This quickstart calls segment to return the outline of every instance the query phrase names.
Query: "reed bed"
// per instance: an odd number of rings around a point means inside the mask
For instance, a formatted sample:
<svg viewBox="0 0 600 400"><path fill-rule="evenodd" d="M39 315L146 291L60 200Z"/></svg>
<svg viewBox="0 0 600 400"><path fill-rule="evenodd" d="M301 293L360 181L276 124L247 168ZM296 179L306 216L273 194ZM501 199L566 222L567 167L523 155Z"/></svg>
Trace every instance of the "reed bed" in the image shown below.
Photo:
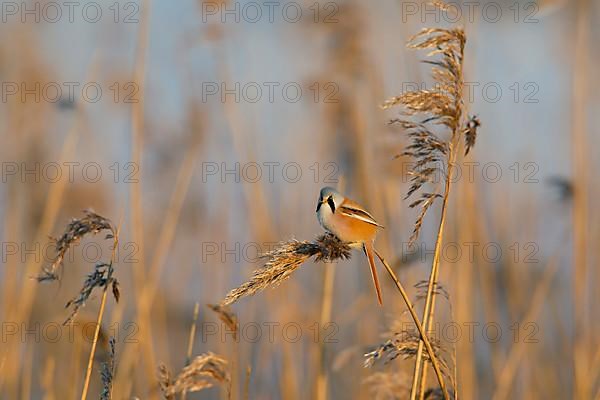
<svg viewBox="0 0 600 400"><path fill-rule="evenodd" d="M81 99L37 102L15 96L3 102L2 157L0 306L3 339L0 344L0 399L200 399L421 399L600 398L600 324L593 318L600 275L593 269L599 232L593 201L598 189L593 151L596 140L595 92L594 8L590 2L541 2L531 18L554 23L515 23L510 8L499 22L437 19L431 14L410 14L411 3L373 5L350 0L337 3L304 4L302 23L222 23L219 15L202 14L208 2L172 5L167 14L161 3L141 1L135 24L56 24L6 23L1 28L13 39L0 44L0 73L7 84L84 80L102 85L104 100L96 104ZM373 303L365 258L335 237L320 230L314 214L314 201L321 186L337 186L361 203L387 227L377 239L378 263L387 270L381 286L389 299L382 310ZM282 85L291 80L302 88L302 101L249 102L229 96L203 100L202 83L272 81L275 75ZM64 171L59 179L34 179L37 167L85 163L102 165L102 177L95 183ZM503 87L500 103L482 102L476 88L474 102L469 100L470 84L488 79ZM503 179L496 185L478 174L468 179L467 168L488 162L502 165ZM135 83L135 102L114 101L114 81ZM539 84L536 105L521 101L524 80ZM502 248L497 260L482 251L466 254L464 243ZM277 174L283 163L303 169L298 182ZM70 46L55 46L50 60L45 45L66 32ZM523 166L534 160L534 184L523 184ZM255 163L264 167L258 182L247 178ZM448 327L457 327L463 336L453 341L445 335ZM451 14L454 8L434 1L440 16ZM186 22L172 27L168 17L182 13ZM486 336L495 325L503 329L496 341ZM464 252L456 261L446 252L457 246ZM407 91L402 84L415 81L426 87ZM8 173L14 162L27 172ZM74 58L62 51L77 52L83 43L86 49ZM513 65L533 65L518 73ZM290 328L302 333L291 341ZM103 252L95 260L89 250ZM563 60L576 59L572 69ZM278 162L272 177L267 170Z"/></svg>

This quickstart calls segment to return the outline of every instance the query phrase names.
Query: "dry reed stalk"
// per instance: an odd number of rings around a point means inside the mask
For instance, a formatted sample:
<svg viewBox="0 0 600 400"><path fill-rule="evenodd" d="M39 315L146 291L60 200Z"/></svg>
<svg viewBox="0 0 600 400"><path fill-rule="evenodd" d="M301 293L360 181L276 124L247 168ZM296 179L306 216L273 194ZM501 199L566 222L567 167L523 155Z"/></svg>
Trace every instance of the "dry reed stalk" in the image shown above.
<svg viewBox="0 0 600 400"><path fill-rule="evenodd" d="M222 357L209 352L194 358L190 364L182 369L180 373L173 380L168 370L164 365L159 366L159 381L163 394L166 399L174 399L176 394L185 392L193 392L228 383L231 379L228 369L228 361Z"/></svg>
<svg viewBox="0 0 600 400"><path fill-rule="evenodd" d="M147 374L152 374L152 380L156 379L154 372L154 350L152 346L152 330L148 328L150 324L150 313L153 300L158 287L168 252L174 239L177 225L184 201L189 188L196 160L196 152L201 142L194 139L179 167L174 190L169 201L168 211L163 221L155 250L147 277L138 282L134 267L134 278L138 294L136 298L137 312L137 318L141 337L139 341L153 353L144 355L148 367ZM122 379L135 367L135 357L139 357L139 353L133 354L133 348L125 349L128 354L123 356L118 380Z"/></svg>
<svg viewBox="0 0 600 400"><path fill-rule="evenodd" d="M190 331L188 341L188 345L186 355L186 361L185 365L188 366L191 362L196 329L197 321L199 313L199 302L196 302L194 308L192 326L191 324ZM187 390L184 390L181 395L181 400L185 400L187 396Z"/></svg>
<svg viewBox="0 0 600 400"><path fill-rule="evenodd" d="M242 185L243 197L248 209L255 210L248 215L249 220L249 224L253 231L252 235L257 241L262 242L272 241L274 229L273 218L271 214L267 196L261 185ZM248 139L253 136L249 133L256 129L252 126L252 121L245 121L240 114L238 105L234 102L225 99L223 105L223 109L225 116L224 121L228 128L234 148L234 153L240 159L255 160L257 151L256 142ZM220 82L232 82L230 70L227 61L227 57L223 47L215 43L214 48L214 57L217 66L216 73Z"/></svg>
<svg viewBox="0 0 600 400"><path fill-rule="evenodd" d="M321 304L320 328L324 327L331 319L332 306L333 302L333 293L335 277L335 267L329 263L325 263L323 274L324 275L323 284L323 294ZM326 400L328 389L327 362L325 341L320 341L318 353L318 369L316 387L316 394L315 398L318 400Z"/></svg>
<svg viewBox="0 0 600 400"><path fill-rule="evenodd" d="M27 322L31 316L38 286L30 277L34 276L36 272L42 265L42 259L35 257L29 257L24 268L23 280L16 290L20 297L14 307L10 310L8 320L16 322ZM55 225L69 180L65 177L50 185L39 224L35 230L34 243L44 243L48 234ZM0 355L0 359L9 359L8 363L0 365L0 390L3 384L5 375L8 382L14 381L20 369L21 358L20 351L20 344L9 338L7 343ZM62 165L73 158L85 119L85 113L83 109L78 109L73 123L70 127L64 141L58 157L58 164ZM87 81L94 81L97 64L97 52L95 52L87 74ZM3 365L11 365L10 371L4 370Z"/></svg>
<svg viewBox="0 0 600 400"><path fill-rule="evenodd" d="M27 321L30 316L32 309L37 287L29 278L39 269L41 261L34 257L29 257L24 269L24 278L18 290L20 294L20 298L17 304L10 312L7 320L14 321ZM36 231L34 243L43 243L47 237L48 233L55 224L68 180L65 178L58 181L50 186L40 223ZM0 356L3 359L8 358L10 363L0 365L0 376L11 376L11 374L19 374L21 358L19 354L20 350L20 345L13 340L9 339ZM79 134L81 112L76 121L70 129L64 142L59 159L61 164L69 160L74 154ZM4 365L11 364L11 372L4 371ZM0 378L0 390L5 380Z"/></svg>
<svg viewBox="0 0 600 400"><path fill-rule="evenodd" d="M527 344L526 340L521 340L513 345L498 376L498 381L496 389L492 399L497 400L507 399L513 386L513 380L525 351L525 344ZM546 269L542 278L537 285L532 297L529 308L522 319L522 321L536 321L551 288L552 282L559 267L558 254L555 254L552 258Z"/></svg>
<svg viewBox="0 0 600 400"><path fill-rule="evenodd" d="M450 311L450 320L454 321L452 305L448 291L436 281L432 294L435 296L442 295L446 300L449 305ZM456 376L457 372L457 366L456 345L453 344L452 349L453 352L452 359L454 374L452 375L453 391L454 394L458 393L457 388L458 385ZM433 393L431 389L425 390L427 378L427 368L423 367L422 375L419 390L420 399L427 398L427 392ZM417 300L426 299L427 295L428 285L428 281L423 281L414 286L418 289ZM431 313L433 313L435 308L435 303L432 303ZM434 322L429 321L430 327ZM443 392L439 393L443 395Z"/></svg>
<svg viewBox="0 0 600 400"><path fill-rule="evenodd" d="M418 348L420 348L423 342L427 351L428 357L434 368L438 382L446 399L449 399L448 393L445 384L442 371L438 362L435 351L428 338L427 333L420 321L406 291L392 269L386 261L380 254L378 251L375 251L377 256L394 282L404 301L419 333L420 337Z"/></svg>
<svg viewBox="0 0 600 400"><path fill-rule="evenodd" d="M24 360L24 364L22 377L21 392L21 397L23 400L27 399L31 399L32 374L33 368L33 358L34 348L33 344L29 344L31 345L26 346L25 352L23 356Z"/></svg>
<svg viewBox="0 0 600 400"><path fill-rule="evenodd" d="M589 101L587 93L589 83L588 76L590 24L589 19L590 5L588 0L577 1L577 27L573 58L576 64L573 69L572 96L571 160L574 185L572 213L573 238L572 263L574 270L572 277L573 311L575 318L575 324L573 360L573 398L587 399L591 397L593 388L590 379L590 370L589 349L591 344L590 321L588 302L588 237L589 204L588 198L589 184L589 160L587 130L587 105Z"/></svg>
<svg viewBox="0 0 600 400"><path fill-rule="evenodd" d="M408 47L414 49L430 49L428 56L439 55L440 59L423 61L432 65L432 75L437 87L430 89L425 89L406 92L385 102L384 108L399 105L404 106L404 114L413 119L398 119L391 121L399 123L405 128L412 142L402 155L410 157L415 161L410 170L411 182L406 198L421 190L424 184L432 182L437 173L443 172L446 167L443 193L421 191L420 198L410 204L411 209L420 205L421 210L414 227L410 242L413 243L418 237L425 215L437 198L442 198L441 212L423 316L423 327L426 331L432 322L435 296L435 288L439 272L439 262L452 176L462 136L466 139L465 154L475 142L479 121L474 117L467 123L463 124L463 61L466 36L461 28L452 29L426 28L409 39ZM419 384L421 376L422 362L424 343L420 342L416 357L411 396L411 400L415 400L419 392ZM447 140L435 134L430 128L443 126L450 136ZM447 6L436 0L433 4L443 9Z"/></svg>
<svg viewBox="0 0 600 400"><path fill-rule="evenodd" d="M246 369L246 377L244 385L244 394L243 398L246 400L249 400L249 392L251 373L251 367L249 364Z"/></svg>
<svg viewBox="0 0 600 400"><path fill-rule="evenodd" d="M155 380L154 367L154 357L153 338L150 317L153 301L158 287L161 281L161 274L175 236L177 226L185 198L188 192L197 160L197 152L201 141L194 138L191 145L187 148L186 154L179 167L174 189L169 200L169 205L163 221L149 270L138 290L137 303L137 319L140 326L141 341L143 346L147 347L148 368L152 371L147 371Z"/></svg>
<svg viewBox="0 0 600 400"><path fill-rule="evenodd" d="M303 395L305 392L301 380L297 378L303 374L299 371L302 367L298 365L296 358L294 357L293 344L287 341L283 345L280 378L278 383L279 395L282 399L297 400L301 400L305 397Z"/></svg>
<svg viewBox="0 0 600 400"><path fill-rule="evenodd" d="M130 221L132 240L137 246L137 255L138 261L133 264L133 276L136 290L140 291L145 281L145 275L144 216L142 204L142 186L144 171L142 160L142 155L144 147L144 125L145 113L146 61L149 38L149 26L151 7L151 0L142 0L140 4L140 14L136 40L133 73L133 79L138 90L136 101L131 103L131 162L138 167L141 178L136 182L130 184L130 199L131 217ZM137 353L146 359L146 373L150 383L156 378L154 372L155 360L153 347L146 338L149 324L145 321L140 321L141 343L145 350Z"/></svg>
<svg viewBox="0 0 600 400"><path fill-rule="evenodd" d="M231 362L231 378L229 382L229 389L228 387L229 398L239 398L240 396L237 385L236 379L238 375L239 345L238 337L239 327L237 316L231 310L229 306L215 305L211 303L206 306L216 313L220 321L225 324L228 330L227 334L232 332L234 341L233 346L230 356Z"/></svg>
<svg viewBox="0 0 600 400"><path fill-rule="evenodd" d="M474 348L475 344L470 341L459 340L455 345L456 352L460 355L461 362L459 369L458 357L455 357L455 385L454 392L467 399L477 398L477 386L478 382L476 378ZM476 184L472 185L462 180L456 194L462 197L456 199L458 204L462 204L465 208L473 211L464 216L462 228L458 233L457 241L461 243L474 241L481 238L474 234L476 220L480 219L480 212L475 191ZM472 300L474 291L464 290L456 290L453 296L455 300L453 307L456 313L455 321L459 324L469 321L475 313L476 304ZM466 263L459 268L452 275L452 288L475 288L475 259L473 263ZM458 217L456 210L453 217ZM460 382L460 391L457 383Z"/></svg>
<svg viewBox="0 0 600 400"><path fill-rule="evenodd" d="M116 282L112 276L112 268L115 258L118 245L118 241L120 228L112 229L113 235L113 246L111 258L107 273L108 278L105 280L102 298L98 314L92 346L90 353L84 382L84 386L82 391L81 400L85 400L88 392L92 369L93 369L93 362L103 316L107 298L109 284L113 283L113 294L118 301L118 288L115 293L115 289L114 282Z"/></svg>
<svg viewBox="0 0 600 400"><path fill-rule="evenodd" d="M116 353L115 349L116 341L114 337L111 337L109 341L110 352L109 353L109 360L102 365L101 377L103 385L103 390L100 396L100 400L108 400L112 399L112 393L114 377L116 363L115 361Z"/></svg>
<svg viewBox="0 0 600 400"><path fill-rule="evenodd" d="M52 355L46 358L40 379L40 387L42 390L44 399L52 400L56 398L55 392L56 388L55 374L56 364L55 359Z"/></svg>

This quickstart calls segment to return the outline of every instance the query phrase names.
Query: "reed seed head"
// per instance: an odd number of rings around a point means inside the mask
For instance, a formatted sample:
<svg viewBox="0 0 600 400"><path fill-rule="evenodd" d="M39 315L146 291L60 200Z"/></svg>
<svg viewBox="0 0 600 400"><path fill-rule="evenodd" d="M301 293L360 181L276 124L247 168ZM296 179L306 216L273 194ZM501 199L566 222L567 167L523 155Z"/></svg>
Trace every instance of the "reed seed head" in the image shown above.
<svg viewBox="0 0 600 400"><path fill-rule="evenodd" d="M159 368L159 380L163 394L168 399L173 399L177 393L198 391L212 387L216 385L229 383L231 379L228 367L228 361L222 357L210 352L195 357L190 364L183 368L176 378L172 379L167 368L163 364Z"/></svg>
<svg viewBox="0 0 600 400"><path fill-rule="evenodd" d="M315 261L329 262L339 259L349 259L351 249L348 243L343 242L333 234L327 233L317 238L314 242L292 240L281 243L273 250L262 256L267 260L263 268L254 271L250 280L239 287L230 291L220 305L222 307L232 304L243 297L252 295L269 287L275 287L285 280L310 257L315 256Z"/></svg>

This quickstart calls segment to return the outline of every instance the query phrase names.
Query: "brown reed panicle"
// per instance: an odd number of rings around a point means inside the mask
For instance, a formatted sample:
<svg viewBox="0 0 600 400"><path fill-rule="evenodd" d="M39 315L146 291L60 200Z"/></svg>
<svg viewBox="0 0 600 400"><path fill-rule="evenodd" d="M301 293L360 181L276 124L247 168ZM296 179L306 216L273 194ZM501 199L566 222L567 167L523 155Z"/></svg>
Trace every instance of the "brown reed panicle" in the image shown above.
<svg viewBox="0 0 600 400"><path fill-rule="evenodd" d="M110 400L112 397L112 390L115 371L115 353L116 355L115 349L116 341L114 337L111 337L109 341L110 350L108 362L104 362L102 366L101 377L103 385L103 390L100 396L100 400Z"/></svg>
<svg viewBox="0 0 600 400"><path fill-rule="evenodd" d="M88 234L96 234L105 230L109 231L104 239L113 239L113 253L117 246L118 236L117 230L110 220L90 210L83 210L84 217L79 219L72 219L59 239L55 240L56 255L49 266L45 266L40 274L37 278L38 282L52 281L59 279L57 271L62 267L65 255L70 248ZM65 308L73 307L72 311L68 318L62 324L66 325L73 321L82 306L83 307L93 292L95 288L106 288L111 287L114 298L118 303L120 296L119 283L113 275L114 271L113 264L113 256L108 263L102 262L95 265L94 269L85 279L83 286L75 297L66 303Z"/></svg>
<svg viewBox="0 0 600 400"><path fill-rule="evenodd" d="M38 278L38 282L58 280L57 270L62 266L65 255L70 248L87 234L95 234L105 230L109 231L105 238L113 240L112 253L110 261L96 264L93 271L87 276L82 288L76 296L66 304L65 308L73 307L71 314L62 325L71 323L80 309L90 297L95 288L103 288L103 292L97 319L96 327L88 361L81 399L85 400L87 397L96 348L101 332L101 325L107 298L108 287L111 287L114 298L118 303L120 293L118 281L113 276L114 270L113 265L118 244L119 231L110 220L90 210L85 210L83 219L73 219L67 226L62 236L56 242L56 255L49 267L44 267Z"/></svg>
<svg viewBox="0 0 600 400"><path fill-rule="evenodd" d="M466 37L462 29L449 29L427 28L410 38L408 47L415 49L432 49L427 56L441 55L441 59L423 61L432 65L432 75L435 82L434 88L409 91L384 102L383 109L398 105L404 107L403 115L411 119L400 118L394 119L389 123L399 123L406 131L412 142L400 156L407 156L414 160L409 171L411 185L405 198L410 197L421 189L424 184L433 182L436 176L444 174L444 167L454 162L454 149L458 146L461 132L464 133L467 144L466 153L474 145L479 121L475 116L462 128L463 103L462 98L463 84L462 67ZM418 199L409 204L410 209L421 205L421 211L415 223L410 243L414 242L418 237L424 217L437 198L444 198L440 191L426 192L422 191ZM450 132L450 137L445 139L433 132L441 126Z"/></svg>
<svg viewBox="0 0 600 400"><path fill-rule="evenodd" d="M416 301L426 299L427 295L428 287L428 281L423 280L414 285L417 290ZM441 295L447 300L450 307L451 307L450 296L449 292L445 289L446 288L437 281L434 286L433 292L437 295Z"/></svg>
<svg viewBox="0 0 600 400"><path fill-rule="evenodd" d="M119 283L113 276L114 269L111 261L110 263L100 263L96 264L94 270L87 276L83 286L75 297L66 303L65 308L74 307L69 317L64 321L63 325L66 325L73 321L82 306L83 307L95 288L104 288L110 286L112 289L112 295L118 303L120 296Z"/></svg>
<svg viewBox="0 0 600 400"><path fill-rule="evenodd" d="M171 375L165 365L159 365L159 380L163 396L167 399L174 399L176 394L186 392L194 392L209 388L219 384L226 384L230 382L231 378L228 368L228 361L222 357L210 352L198 356L188 365L182 369L175 379L171 378Z"/></svg>
<svg viewBox="0 0 600 400"><path fill-rule="evenodd" d="M207 307L216 313L221 322L223 322L227 327L233 334L234 340L237 340L237 335L239 328L238 320L236 314L232 312L229 306L225 306L214 304L207 304Z"/></svg>
<svg viewBox="0 0 600 400"><path fill-rule="evenodd" d="M37 278L38 282L59 280L58 270L62 267L65 255L70 248L81 240L85 236L89 234L96 234L102 231L107 230L111 232L106 235L106 239L113 238L114 240L116 230L111 221L90 210L83 210L84 217L79 219L72 219L59 239L52 239L55 243L56 254L49 266L45 266L40 274Z"/></svg>
<svg viewBox="0 0 600 400"><path fill-rule="evenodd" d="M378 361L382 359L385 365L399 357L405 360L416 357L420 336L418 332L405 329L392 335L392 337L379 345L372 351L365 354L364 367L369 368L373 366ZM430 337L429 339L434 351L435 356L438 361L445 376L450 378L448 365L443 356L444 351L441 342ZM425 360L431 362L429 355L425 353Z"/></svg>
<svg viewBox="0 0 600 400"><path fill-rule="evenodd" d="M158 368L158 379L160 388L164 399L169 400L174 400L175 397L172 393L171 395L169 390L174 383L172 376L170 372L167 367L162 363Z"/></svg>
<svg viewBox="0 0 600 400"><path fill-rule="evenodd" d="M254 271L250 280L229 292L219 306L224 307L232 304L243 297L252 295L269 287L277 286L285 280L299 267L311 257L315 255L315 262L323 261L328 262L340 259L349 259L351 248L330 232L320 236L313 242L292 240L280 243L278 247L262 256L267 260L263 268Z"/></svg>

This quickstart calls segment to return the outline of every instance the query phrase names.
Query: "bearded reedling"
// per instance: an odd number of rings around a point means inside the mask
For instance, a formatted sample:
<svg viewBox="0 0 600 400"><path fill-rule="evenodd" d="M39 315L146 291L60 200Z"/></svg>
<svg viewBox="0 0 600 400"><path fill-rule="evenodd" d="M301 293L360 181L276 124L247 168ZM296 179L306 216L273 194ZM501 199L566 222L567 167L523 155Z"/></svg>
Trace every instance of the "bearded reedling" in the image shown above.
<svg viewBox="0 0 600 400"><path fill-rule="evenodd" d="M376 292L379 305L383 305L380 285L374 259L375 250L374 242L378 229L384 227L377 223L374 219L363 207L351 200L345 197L334 189L330 187L325 187L321 189L317 206L316 211L319 222L323 228L335 235L341 240L350 244L350 246L355 248L362 247L368 260Z"/></svg>

